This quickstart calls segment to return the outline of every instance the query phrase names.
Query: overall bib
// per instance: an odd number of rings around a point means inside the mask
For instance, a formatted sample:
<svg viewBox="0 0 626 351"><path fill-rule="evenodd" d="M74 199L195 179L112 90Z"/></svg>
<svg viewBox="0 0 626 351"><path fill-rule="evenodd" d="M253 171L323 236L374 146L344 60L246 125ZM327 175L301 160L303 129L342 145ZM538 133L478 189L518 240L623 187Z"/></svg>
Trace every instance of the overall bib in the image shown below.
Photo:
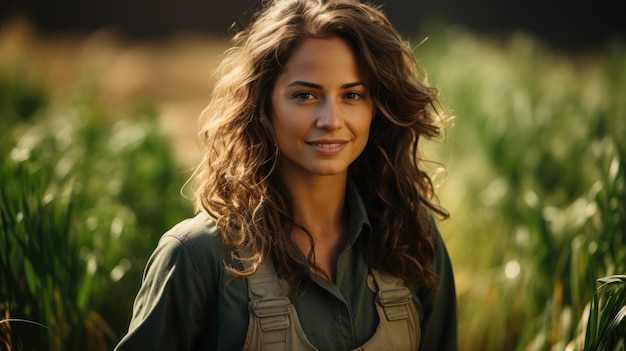
<svg viewBox="0 0 626 351"><path fill-rule="evenodd" d="M284 351L318 351L315 347L308 341L299 321L295 307L287 297L281 295L281 281L276 273L273 263L267 257L253 275L247 278L248 283L250 318L246 339L243 350ZM373 351L384 350L418 350L421 334L418 314L412 299L412 294L399 279L372 269L371 272L377 289L375 303L379 319L379 323L373 336L365 344L353 350Z"/></svg>

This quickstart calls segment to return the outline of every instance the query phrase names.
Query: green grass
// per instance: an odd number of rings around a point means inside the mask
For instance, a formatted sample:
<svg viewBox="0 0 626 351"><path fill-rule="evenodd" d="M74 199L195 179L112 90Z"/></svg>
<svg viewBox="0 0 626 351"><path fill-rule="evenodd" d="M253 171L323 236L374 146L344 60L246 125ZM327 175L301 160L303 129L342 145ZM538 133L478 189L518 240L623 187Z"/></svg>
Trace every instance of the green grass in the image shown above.
<svg viewBox="0 0 626 351"><path fill-rule="evenodd" d="M13 320L0 325L0 337L7 349L22 350L110 350L127 327L133 297L137 291L145 262L162 232L190 213L190 204L178 195L186 176L175 163L170 153L170 143L158 129L155 111L149 107L140 107L125 119L104 115L89 96L83 96L60 107L47 105L44 98L32 98L43 95L34 88L22 95L15 94L14 99L23 99L27 102L5 101L4 110L11 117L9 127L2 132L2 151L5 156L0 163L0 222L2 230L2 254L0 258L0 307L5 319ZM15 89L15 81L4 80L6 90ZM34 106L21 107L27 103L33 102Z"/></svg>
<svg viewBox="0 0 626 351"><path fill-rule="evenodd" d="M461 340L466 349L511 350L561 350L580 335L585 309L595 290L587 275L591 266L599 277L626 272L626 145L622 142L626 131L626 51L623 45L608 45L603 52L576 56L556 52L521 32L504 39L480 38L454 27L435 31L437 35L416 50L434 83L438 86L456 118L438 157L448 166L448 178L441 190L443 204L449 206L453 217L449 224L444 224L444 233L450 245L457 275L461 320Z"/></svg>
<svg viewBox="0 0 626 351"><path fill-rule="evenodd" d="M598 280L601 284L596 290L590 305L589 316L583 350L617 350L624 349L626 338L626 275L615 275Z"/></svg>

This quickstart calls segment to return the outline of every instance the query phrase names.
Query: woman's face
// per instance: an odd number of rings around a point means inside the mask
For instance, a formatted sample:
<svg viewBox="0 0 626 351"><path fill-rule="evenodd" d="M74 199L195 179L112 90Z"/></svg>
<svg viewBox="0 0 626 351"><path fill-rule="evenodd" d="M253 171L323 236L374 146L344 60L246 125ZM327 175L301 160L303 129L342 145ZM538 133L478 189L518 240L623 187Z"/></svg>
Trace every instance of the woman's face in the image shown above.
<svg viewBox="0 0 626 351"><path fill-rule="evenodd" d="M296 48L275 83L271 97L271 118L281 155L279 170L283 177L302 176L324 176L346 174L348 167L360 154L367 144L373 113L373 107L364 78L359 70L356 57L348 44L340 38L329 39L307 39Z"/></svg>

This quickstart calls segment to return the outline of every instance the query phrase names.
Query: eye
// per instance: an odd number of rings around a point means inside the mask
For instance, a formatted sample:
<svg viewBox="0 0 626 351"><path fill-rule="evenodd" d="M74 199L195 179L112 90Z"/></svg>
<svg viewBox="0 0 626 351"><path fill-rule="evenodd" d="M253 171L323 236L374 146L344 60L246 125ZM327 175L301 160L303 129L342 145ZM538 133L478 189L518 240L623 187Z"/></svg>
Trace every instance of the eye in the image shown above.
<svg viewBox="0 0 626 351"><path fill-rule="evenodd" d="M346 94L345 97L348 100L359 100L363 98L363 96L361 93L357 92L350 92Z"/></svg>
<svg viewBox="0 0 626 351"><path fill-rule="evenodd" d="M315 98L315 97L312 93L308 92L300 92L295 94L294 94L293 98L299 100L310 100Z"/></svg>

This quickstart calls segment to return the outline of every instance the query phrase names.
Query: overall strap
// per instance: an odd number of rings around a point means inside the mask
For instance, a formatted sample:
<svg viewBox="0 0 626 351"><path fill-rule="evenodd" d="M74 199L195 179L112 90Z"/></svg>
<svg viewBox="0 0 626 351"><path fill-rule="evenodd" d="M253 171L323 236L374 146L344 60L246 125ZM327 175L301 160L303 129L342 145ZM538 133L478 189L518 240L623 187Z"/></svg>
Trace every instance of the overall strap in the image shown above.
<svg viewBox="0 0 626 351"><path fill-rule="evenodd" d="M392 276L378 271L374 269L370 269L378 287L376 302L383 309L385 320L381 314L379 323L385 323L390 328L384 328L389 334L389 340L410 342L410 349L417 349L421 338L420 318L421 312L416 311L422 307L419 303L417 308L413 302L413 295L401 279Z"/></svg>
<svg viewBox="0 0 626 351"><path fill-rule="evenodd" d="M371 270L378 287L377 297L377 301L383 308L388 321L408 318L408 313L405 306L412 302L412 294L408 288L403 284L402 280L380 272L374 269Z"/></svg>
<svg viewBox="0 0 626 351"><path fill-rule="evenodd" d="M291 302L287 297L282 296L283 292L278 276L276 272L271 258L266 257L257 269L255 273L247 278L248 284L249 308L251 315L257 318L260 325L260 331L262 335L263 350L286 350L287 334L287 330L290 326L290 321L289 317ZM239 252L249 257L249 251L245 249L240 249ZM249 266L247 262L243 261L245 266Z"/></svg>

